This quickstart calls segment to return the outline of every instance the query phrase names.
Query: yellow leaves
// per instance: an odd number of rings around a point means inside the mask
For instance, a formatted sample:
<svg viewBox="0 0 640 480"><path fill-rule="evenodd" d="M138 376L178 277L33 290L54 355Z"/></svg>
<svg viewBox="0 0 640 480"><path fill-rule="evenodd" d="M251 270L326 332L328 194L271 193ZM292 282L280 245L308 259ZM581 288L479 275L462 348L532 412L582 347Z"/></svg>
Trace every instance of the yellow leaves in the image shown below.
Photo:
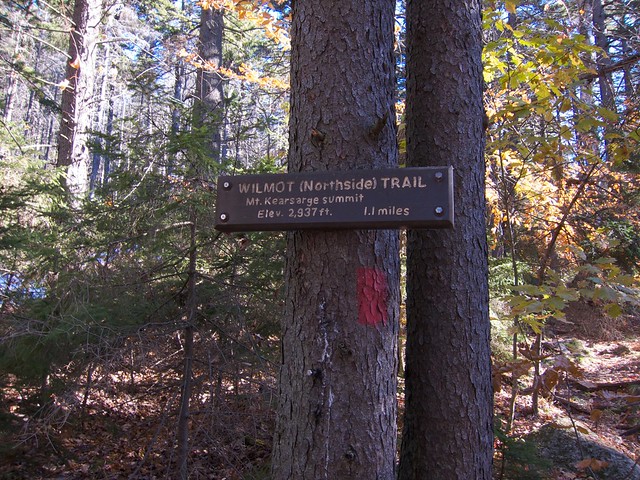
<svg viewBox="0 0 640 480"><path fill-rule="evenodd" d="M256 84L264 88L270 88L280 90L284 90L288 89L288 84L280 79L266 76L261 76L258 72L243 64L238 67L238 73L224 67L220 67L216 70L228 78L233 78L238 80L245 81Z"/></svg>
<svg viewBox="0 0 640 480"><path fill-rule="evenodd" d="M234 7L234 3L239 3L231 0L201 0L197 3L205 10L213 9L218 10L232 10Z"/></svg>
<svg viewBox="0 0 640 480"><path fill-rule="evenodd" d="M216 72L222 77L253 83L258 85L263 88L279 90L287 90L289 87L288 83L277 78L262 75L243 63L237 67L237 71L217 65L211 62L205 62L195 53L190 53L184 48L179 51L177 55L185 61L197 68L205 70L209 72Z"/></svg>
<svg viewBox="0 0 640 480"><path fill-rule="evenodd" d="M267 37L284 48L288 48L288 35L286 29L280 20L270 13L271 7L271 2L266 0L256 0L252 1L244 0L200 0L199 5L204 9L209 9L224 10L228 12L234 12L240 20L250 22L263 29Z"/></svg>
<svg viewBox="0 0 640 480"><path fill-rule="evenodd" d="M212 8L217 8L213 6L214 2L205 0L200 0L202 1L197 2L197 6L198 4L202 9L207 10L211 9Z"/></svg>
<svg viewBox="0 0 640 480"><path fill-rule="evenodd" d="M507 11L508 12L513 14L516 13L516 9L518 2L518 0L505 0L505 7Z"/></svg>

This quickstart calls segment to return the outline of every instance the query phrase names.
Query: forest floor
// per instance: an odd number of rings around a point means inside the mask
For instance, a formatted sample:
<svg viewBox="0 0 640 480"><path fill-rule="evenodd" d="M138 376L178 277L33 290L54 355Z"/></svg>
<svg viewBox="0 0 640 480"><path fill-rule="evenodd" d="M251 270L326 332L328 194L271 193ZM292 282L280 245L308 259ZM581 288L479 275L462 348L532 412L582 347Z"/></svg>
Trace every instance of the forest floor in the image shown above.
<svg viewBox="0 0 640 480"><path fill-rule="evenodd" d="M520 379L522 388L516 398L514 422L508 440L496 442L495 478L501 480L539 479L543 480L607 479L607 465L596 455L583 453L562 463L543 465L535 442L527 440L543 427L551 425L566 432L570 443L585 438L621 453L633 462L640 458L640 318L634 317L614 321L582 312L578 309L569 329L562 325L543 342L546 357L542 372L560 366L557 381L549 394L541 396L538 416L532 415L531 402L530 371ZM179 396L175 385L179 378L141 378L133 388L125 382L116 382L112 374L110 385L94 389L85 402L82 390L52 398L48 408L28 418L27 396L5 384L0 407L0 480L19 479L176 479L176 413ZM253 381L230 383L218 393L195 405L192 414L190 479L229 480L267 480L274 421L273 380L259 379L255 372L248 376ZM510 376L504 375L504 387L495 396L496 424L507 418L511 399ZM510 464L503 470L501 460L505 444L510 450ZM542 463L539 470L535 468L538 460ZM516 449L518 445L533 448Z"/></svg>
<svg viewBox="0 0 640 480"><path fill-rule="evenodd" d="M551 454L551 463L544 466L539 473L521 477L555 480L592 479L596 480L614 478L622 480L640 480L640 316L630 316L612 319L582 305L575 305L566 317L571 323L555 324L556 331L543 340L543 353L546 358L540 372L556 369L558 376L550 375L551 392L540 395L538 416L532 415L531 383L526 384L516 399L514 419L510 436L516 439L534 439L535 453L530 457L523 448L521 461L526 470L540 458L539 448L540 438L536 433L546 426L563 431L567 442L575 444L574 451L560 459ZM608 472L607 447L631 459L626 465L628 475L615 475ZM507 418L512 399L511 388L505 388L495 395L495 410L498 421ZM602 459L597 458L598 453L584 451L581 445L590 442L603 448ZM498 442L495 478L500 478L500 446Z"/></svg>

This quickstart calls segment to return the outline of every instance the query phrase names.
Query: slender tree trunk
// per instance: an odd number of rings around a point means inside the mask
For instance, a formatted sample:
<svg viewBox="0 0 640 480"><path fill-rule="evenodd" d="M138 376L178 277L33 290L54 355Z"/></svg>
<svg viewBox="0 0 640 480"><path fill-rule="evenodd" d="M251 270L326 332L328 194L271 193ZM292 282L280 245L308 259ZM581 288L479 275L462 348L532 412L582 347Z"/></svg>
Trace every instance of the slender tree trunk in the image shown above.
<svg viewBox="0 0 640 480"><path fill-rule="evenodd" d="M178 426L178 463L179 479L184 480L188 479L189 433L190 400L192 385L192 371L194 344L194 333L197 303L196 299L197 253L196 231L197 215L196 205L191 205L190 210L191 238L189 260L188 298L187 305L188 316L185 331L183 387ZM208 77L209 72L199 69L198 74L198 81L196 89L197 98L193 113L193 122L194 128L200 128L207 127L209 142L210 154L212 158L219 159L220 139L219 127L220 122L211 120L219 118L222 110L222 87L221 82L217 84L215 92L210 90L214 84ZM223 23L221 11L215 11L203 8L201 16L202 21L200 35L199 49L201 56L207 55L208 61L221 60L221 48ZM198 164L189 166L188 176L207 174Z"/></svg>
<svg viewBox="0 0 640 480"><path fill-rule="evenodd" d="M29 100L24 113L24 118L25 124L31 126L35 125L36 128L25 129L25 137L29 134L32 138L36 138L37 132L41 137L42 123L42 115L38 115L39 112L34 113L34 106L39 104L35 101L36 97L36 89L30 89ZM36 72L38 75L38 67L42 61L42 42L36 42L34 62ZM27 130L33 130L29 132Z"/></svg>
<svg viewBox="0 0 640 480"><path fill-rule="evenodd" d="M46 132L42 132L41 143L46 145L42 156L45 164L49 164L49 159L53 144L54 140L54 128L55 120L53 115L49 115L46 124ZM54 101L58 101L58 90L54 94Z"/></svg>
<svg viewBox="0 0 640 480"><path fill-rule="evenodd" d="M110 74L112 61L111 56L111 49L108 44L104 49L104 53L98 61L101 66L101 74L96 76L95 87L97 108L94 109L94 116L92 129L96 132L102 132L104 135L94 135L93 140L95 144L100 146L92 154L92 164L89 177L89 187L92 194L102 183L104 176L104 166L107 148L106 129L107 117L109 113L109 105L112 101L113 87Z"/></svg>
<svg viewBox="0 0 640 480"><path fill-rule="evenodd" d="M12 120L15 101L14 97L17 89L17 74L12 68L9 72L7 80L7 85L5 89L5 102L3 114L3 118L5 122L11 122ZM20 49L22 33L22 27L19 25L15 33L15 48L13 54L14 57L16 57Z"/></svg>
<svg viewBox="0 0 640 480"><path fill-rule="evenodd" d="M624 76L624 83L625 87L624 92L624 96L628 104L630 104L635 96L635 90L633 82L632 68L629 64L623 68ZM623 53L624 53L625 57L630 57L634 53L633 47L629 46L629 43L627 39L622 39L621 41Z"/></svg>
<svg viewBox="0 0 640 480"><path fill-rule="evenodd" d="M174 68L174 81L173 98L175 101L171 114L171 137L175 140L181 129L184 97L186 85L186 72L185 63L181 58L177 58ZM166 174L172 174L178 162L178 153L169 154L166 170ZM185 8L184 1L181 1L180 9L184 14ZM221 24L220 30L223 29ZM201 12L201 17L204 15Z"/></svg>
<svg viewBox="0 0 640 480"><path fill-rule="evenodd" d="M174 69L174 90L173 97L176 103L172 109L171 120L171 136L175 139L180 134L182 118L182 104L184 99L185 75L185 66L182 60L178 59ZM172 174L178 161L178 154L170 154L166 170L168 174Z"/></svg>
<svg viewBox="0 0 640 480"><path fill-rule="evenodd" d="M294 232L287 237L286 287L283 325L279 404L272 466L273 480L394 479L396 446L396 391L399 282L398 234L394 231L360 231ZM397 154L394 123L394 89L393 28L395 2L391 0L297 0L293 5L289 168L291 172L322 170L344 170L397 165ZM383 125L378 135L370 134L375 124Z"/></svg>
<svg viewBox="0 0 640 480"><path fill-rule="evenodd" d="M593 0L593 25L595 44L602 49L602 53L598 59L598 69L611 65L611 60L609 56L609 40L606 34L605 13L601 0ZM612 85L612 77L610 73L602 72L598 77L601 105L611 111L616 112L615 96ZM605 127L605 133L602 139L605 155L605 161L608 157L609 153L609 141L606 134L611 130L611 127Z"/></svg>
<svg viewBox="0 0 640 480"><path fill-rule="evenodd" d="M115 89L113 84L109 85L108 104L108 108L106 128L106 143L104 159L102 182L104 186L109 180L111 169L111 160L114 155L114 150L115 146L113 141L114 117L115 114L114 109L114 91Z"/></svg>
<svg viewBox="0 0 640 480"><path fill-rule="evenodd" d="M593 0L592 12L593 18L593 25L595 44L602 50L602 54L598 59L598 68L610 66L612 62L608 55L609 51L609 42L606 34L605 13L601 0ZM610 74L603 73L598 76L602 106L614 110L615 108L615 101L614 93L612 88Z"/></svg>
<svg viewBox="0 0 640 480"><path fill-rule="evenodd" d="M429 2L409 0L407 4L407 153L409 166L453 165L455 169L455 229L445 231L409 230L407 249L407 333L405 387L405 417L398 479L487 480L491 478L492 448L492 401L488 307L487 252L485 225L484 170L483 154L484 142L482 93L481 36L481 2L477 0L440 0Z"/></svg>
<svg viewBox="0 0 640 480"><path fill-rule="evenodd" d="M577 128L579 122L584 114L580 108L580 104L589 105L593 104L593 86L592 82L585 82L580 86L579 93L579 102L573 101L573 116L574 132L578 149L584 151L593 150L594 142L594 135L588 132L584 132ZM580 34L585 36L585 38L590 38L593 25L593 0L583 0L580 5L579 27L578 28ZM597 63L590 58L586 57L587 64L590 68L597 69Z"/></svg>
<svg viewBox="0 0 640 480"><path fill-rule="evenodd" d="M95 49L101 12L102 0L76 0L74 5L73 20L68 53L70 59L67 63L65 78L67 85L62 95L62 115L59 134L57 166L67 168L67 188L73 196L83 196L88 190L90 155L87 142L92 116L92 105L95 76Z"/></svg>
<svg viewBox="0 0 640 480"><path fill-rule="evenodd" d="M223 104L223 84L221 75L216 69L222 65L223 14L222 10L210 9L202 9L198 49L200 59L204 64L204 68L198 69L196 81L196 101L194 105L194 124L205 129L205 141L208 147L208 153L214 161L219 162L220 156L222 116L224 111Z"/></svg>
<svg viewBox="0 0 640 480"><path fill-rule="evenodd" d="M177 435L178 441L178 471L180 480L188 479L189 435L190 400L192 388L192 381L194 346L194 332L197 309L197 296L196 288L197 272L196 268L197 256L196 234L197 230L195 207L191 207L190 218L190 238L189 265L187 286L186 323L184 331L184 363L182 391Z"/></svg>

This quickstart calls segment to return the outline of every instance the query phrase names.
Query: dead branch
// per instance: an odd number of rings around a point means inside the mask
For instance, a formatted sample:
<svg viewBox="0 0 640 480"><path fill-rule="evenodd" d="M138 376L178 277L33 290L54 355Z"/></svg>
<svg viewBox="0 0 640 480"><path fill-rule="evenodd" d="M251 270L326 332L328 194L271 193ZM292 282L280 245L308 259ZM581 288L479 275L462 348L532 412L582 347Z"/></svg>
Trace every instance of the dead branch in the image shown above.
<svg viewBox="0 0 640 480"><path fill-rule="evenodd" d="M640 379L614 382L595 383L573 379L569 379L573 386L577 389L584 392L594 392L604 390L617 390L622 389L626 387L640 385Z"/></svg>
<svg viewBox="0 0 640 480"><path fill-rule="evenodd" d="M579 75L579 80L585 80L590 81L595 79L600 76L608 74L630 66L640 61L640 54L634 54L619 61L609 65L605 66L600 66L595 73L586 73Z"/></svg>

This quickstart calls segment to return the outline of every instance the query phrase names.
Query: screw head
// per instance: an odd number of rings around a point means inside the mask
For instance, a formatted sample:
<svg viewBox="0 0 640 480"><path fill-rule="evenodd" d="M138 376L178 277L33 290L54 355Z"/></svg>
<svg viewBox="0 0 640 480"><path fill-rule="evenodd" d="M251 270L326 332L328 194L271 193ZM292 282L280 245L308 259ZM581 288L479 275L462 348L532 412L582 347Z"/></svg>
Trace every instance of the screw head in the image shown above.
<svg viewBox="0 0 640 480"><path fill-rule="evenodd" d="M222 222L224 222L228 221L229 217L227 213L221 213L219 216L219 217Z"/></svg>
<svg viewBox="0 0 640 480"><path fill-rule="evenodd" d="M230 189L232 185L230 181L224 181L222 185L225 190L229 190Z"/></svg>
<svg viewBox="0 0 640 480"><path fill-rule="evenodd" d="M436 181L442 181L444 176L442 172L436 172L434 176Z"/></svg>
<svg viewBox="0 0 640 480"><path fill-rule="evenodd" d="M440 216L444 214L444 208L440 206L436 206L438 207L435 207L434 211L436 215Z"/></svg>

